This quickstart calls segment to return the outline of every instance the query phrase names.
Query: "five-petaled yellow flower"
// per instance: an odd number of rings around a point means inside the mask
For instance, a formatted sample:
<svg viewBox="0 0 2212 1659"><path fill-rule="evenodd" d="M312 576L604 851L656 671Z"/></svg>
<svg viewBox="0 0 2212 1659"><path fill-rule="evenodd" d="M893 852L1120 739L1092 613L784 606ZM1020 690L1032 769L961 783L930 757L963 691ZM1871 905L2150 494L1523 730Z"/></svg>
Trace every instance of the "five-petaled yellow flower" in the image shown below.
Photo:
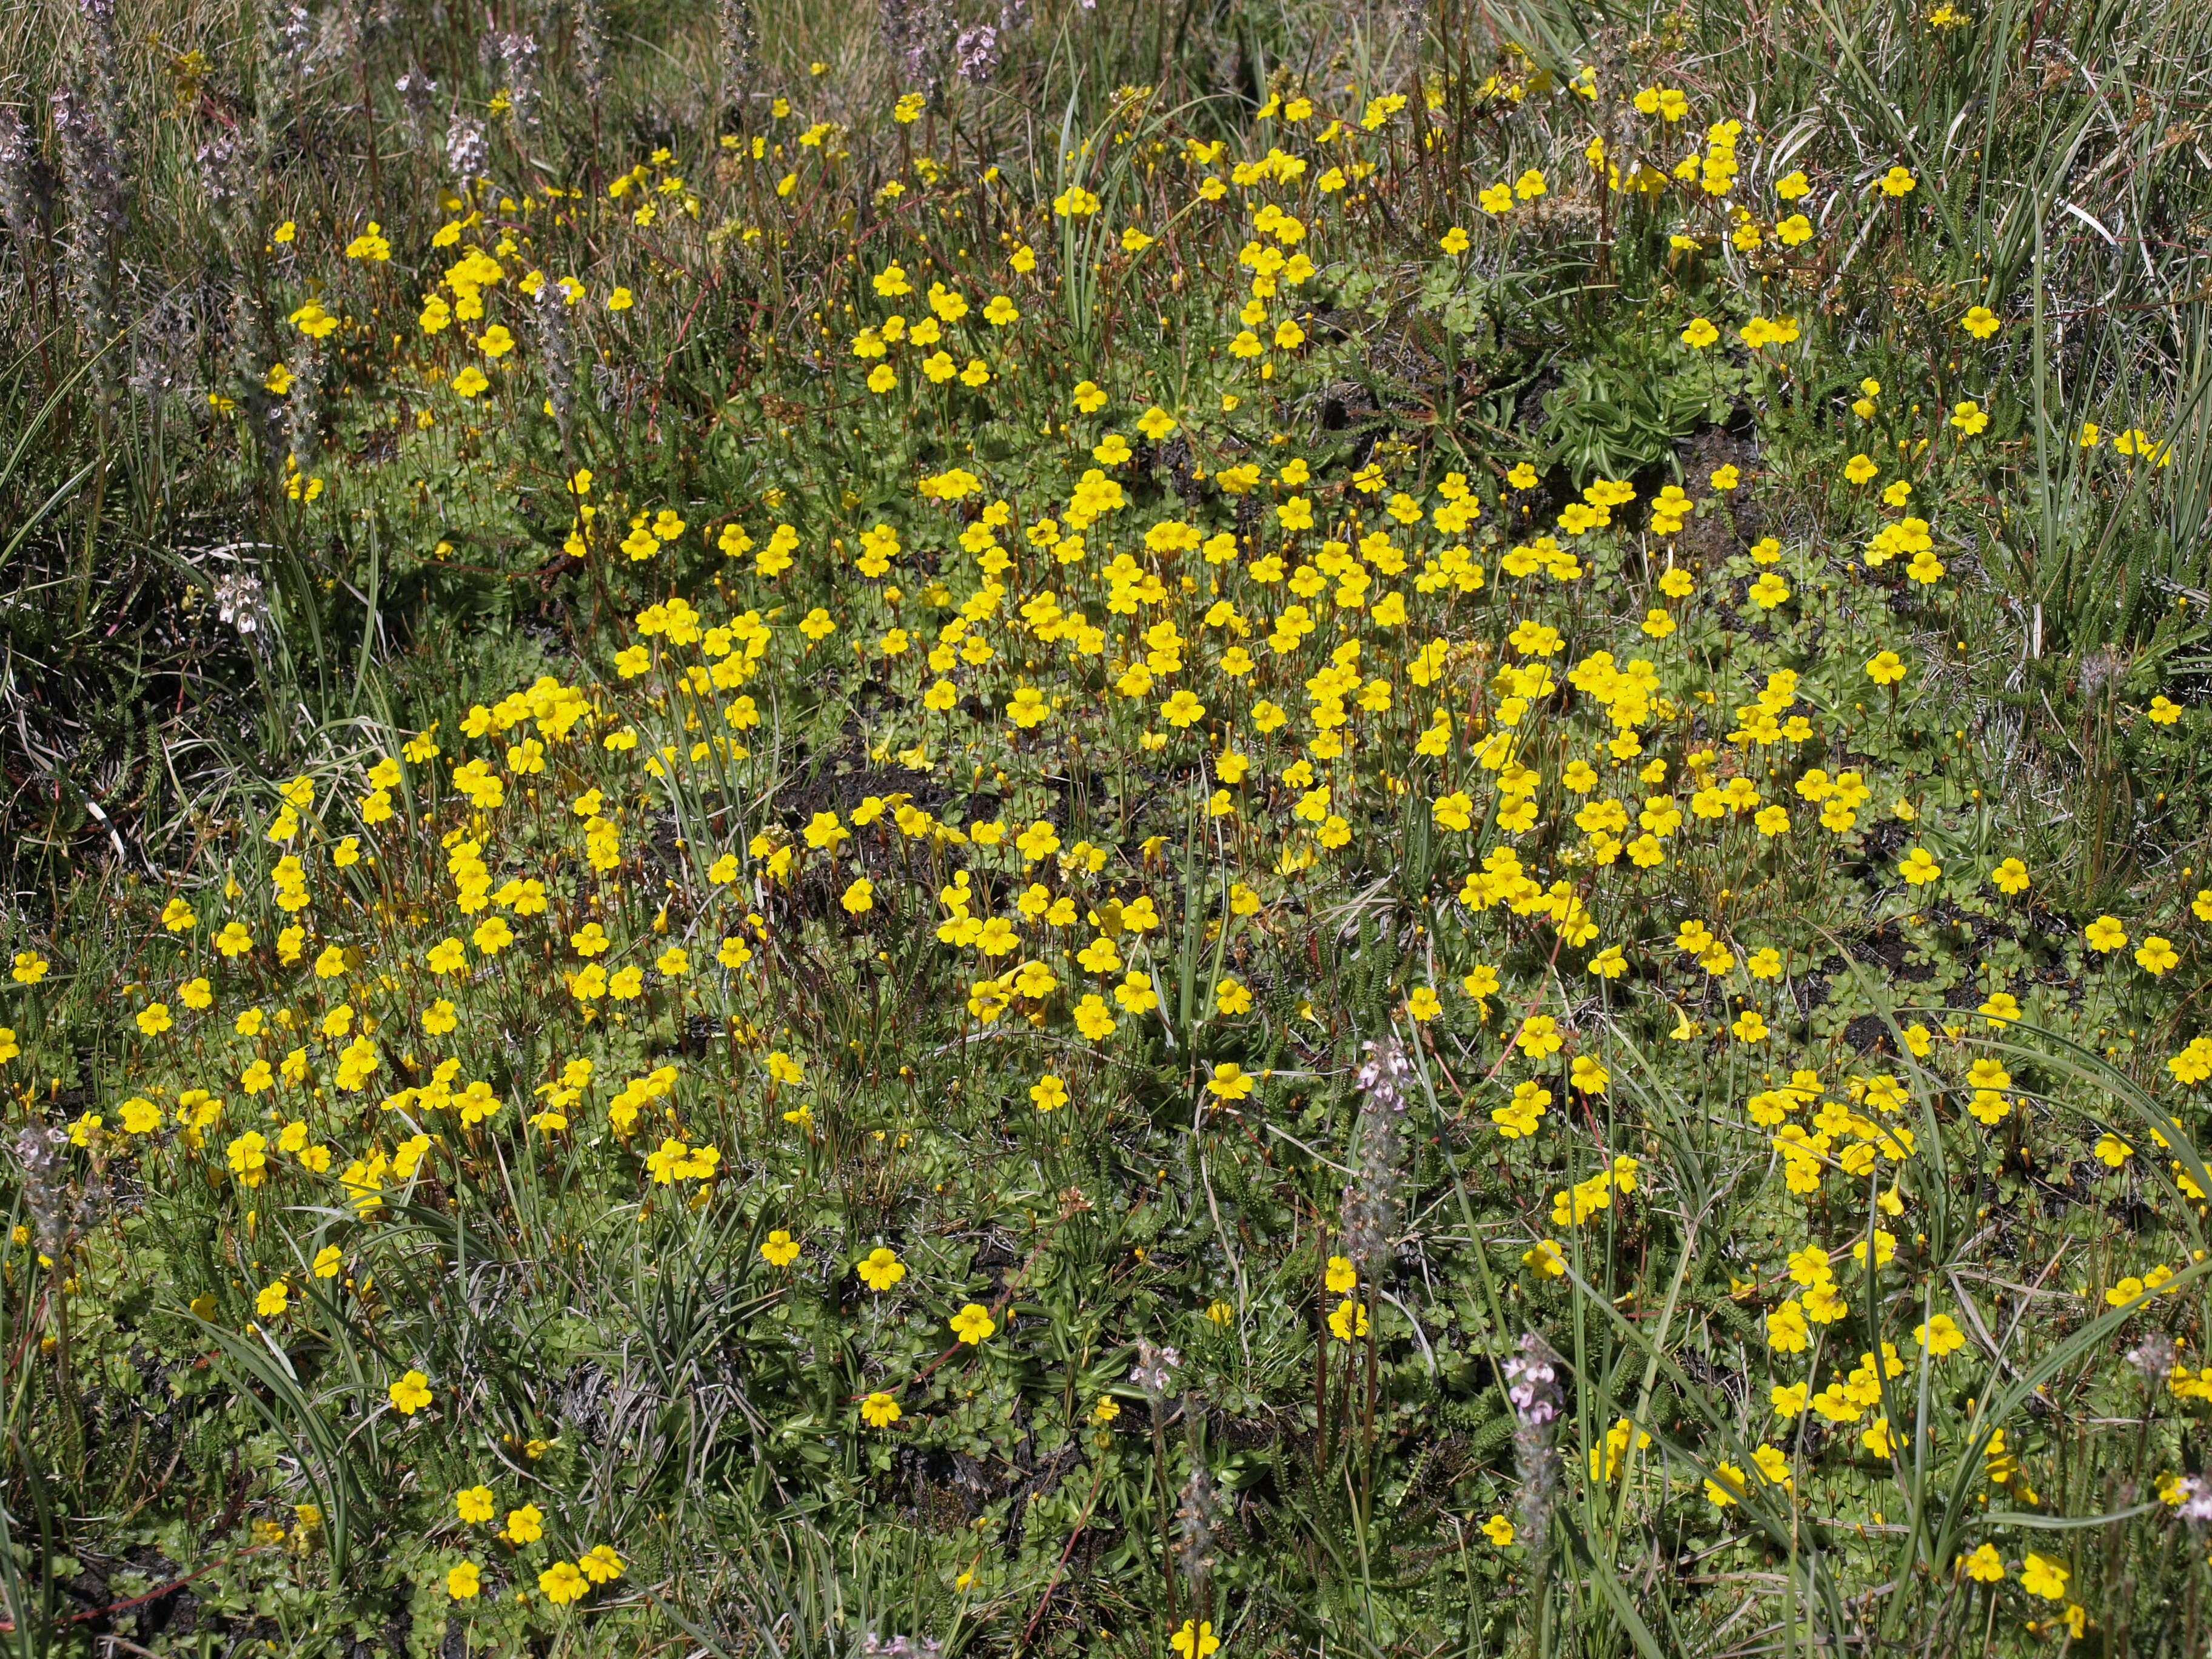
<svg viewBox="0 0 2212 1659"><path fill-rule="evenodd" d="M860 1414L869 1426L878 1429L886 1428L898 1422L902 1415L902 1409L896 1400L887 1392L876 1391L866 1396L861 1402Z"/></svg>
<svg viewBox="0 0 2212 1659"><path fill-rule="evenodd" d="M992 1335L997 1328L988 1310L978 1304L968 1303L952 1316L949 1322L951 1330L961 1344L980 1346Z"/></svg>
<svg viewBox="0 0 2212 1659"><path fill-rule="evenodd" d="M886 1247L878 1247L855 1265L855 1272L871 1291L880 1292L890 1291L906 1275L907 1268L894 1251Z"/></svg>
<svg viewBox="0 0 2212 1659"><path fill-rule="evenodd" d="M1252 1094L1255 1079L1235 1061L1224 1061L1215 1066L1206 1086L1208 1091L1221 1099L1232 1101L1245 1099Z"/></svg>

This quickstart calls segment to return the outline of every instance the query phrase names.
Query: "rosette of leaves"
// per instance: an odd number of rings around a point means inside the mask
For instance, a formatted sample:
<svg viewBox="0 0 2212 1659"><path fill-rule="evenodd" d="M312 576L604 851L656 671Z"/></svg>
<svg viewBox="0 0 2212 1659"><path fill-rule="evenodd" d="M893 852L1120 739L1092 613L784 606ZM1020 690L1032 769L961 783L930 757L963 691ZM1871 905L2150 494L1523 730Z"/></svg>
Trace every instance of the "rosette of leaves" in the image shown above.
<svg viewBox="0 0 2212 1659"><path fill-rule="evenodd" d="M1598 477L1625 479L1662 464L1677 478L1681 474L1676 445L1702 428L1727 420L1741 372L1726 365L1701 360L1650 359L1628 349L1577 356L1561 364L1559 384L1541 398L1547 460L1567 470L1578 488Z"/></svg>

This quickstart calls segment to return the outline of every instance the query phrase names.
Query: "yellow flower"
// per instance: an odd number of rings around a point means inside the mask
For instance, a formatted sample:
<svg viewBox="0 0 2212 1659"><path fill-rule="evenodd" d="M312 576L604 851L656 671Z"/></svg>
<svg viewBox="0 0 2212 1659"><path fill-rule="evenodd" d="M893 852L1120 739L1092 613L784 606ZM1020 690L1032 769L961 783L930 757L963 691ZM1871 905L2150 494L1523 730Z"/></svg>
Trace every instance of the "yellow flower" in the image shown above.
<svg viewBox="0 0 2212 1659"><path fill-rule="evenodd" d="M632 307L635 298L628 287L618 286L609 295L607 305L608 310L620 312Z"/></svg>
<svg viewBox="0 0 2212 1659"><path fill-rule="evenodd" d="M2006 1570L1999 1553L1990 1543L1984 1542L1970 1553L1961 1558L1960 1565L1966 1576L1978 1583L1993 1583L2002 1582L2006 1576Z"/></svg>
<svg viewBox="0 0 2212 1659"><path fill-rule="evenodd" d="M1977 340L1985 340L1998 331L2001 325L1996 316L1984 306L1977 305L1971 307L1961 319L1961 326Z"/></svg>
<svg viewBox="0 0 2212 1659"><path fill-rule="evenodd" d="M1901 198L1917 187L1917 179L1902 165L1894 165L1876 183L1883 194L1894 198Z"/></svg>
<svg viewBox="0 0 2212 1659"><path fill-rule="evenodd" d="M135 1134L149 1134L159 1127L161 1121L161 1114L158 1107L143 1097L134 1097L125 1101L120 1107L122 1127L126 1133ZM13 1045L13 1032L0 1036L0 1048Z"/></svg>
<svg viewBox="0 0 2212 1659"><path fill-rule="evenodd" d="M1909 885L1918 886L1930 884L1940 878L1942 869L1924 848L1914 847L1899 866L1899 874Z"/></svg>
<svg viewBox="0 0 2212 1659"><path fill-rule="evenodd" d="M1762 574L1747 590L1747 597L1762 610L1772 610L1790 599L1791 591L1787 582L1776 573L1770 571Z"/></svg>
<svg viewBox="0 0 2212 1659"><path fill-rule="evenodd" d="M860 1414L869 1426L878 1429L886 1428L900 1420L902 1413L900 1405L890 1394L879 1390L870 1394L861 1401Z"/></svg>
<svg viewBox="0 0 2212 1659"><path fill-rule="evenodd" d="M494 1494L488 1486L478 1485L456 1492L456 1511L463 1522L474 1524L489 1521L495 1513Z"/></svg>
<svg viewBox="0 0 2212 1659"><path fill-rule="evenodd" d="M509 1511L504 1530L507 1538L518 1544L532 1542L543 1536L543 1513L532 1504Z"/></svg>
<svg viewBox="0 0 2212 1659"><path fill-rule="evenodd" d="M2124 927L2116 918L2109 915L2101 915L2092 921L2084 930L2084 941L2093 949L2107 955L2118 951L2128 943L2128 935Z"/></svg>
<svg viewBox="0 0 2212 1659"><path fill-rule="evenodd" d="M2134 955L2138 964L2153 975L2161 975L2179 964L2180 957L2170 941L2160 935L2148 935Z"/></svg>
<svg viewBox="0 0 2212 1659"><path fill-rule="evenodd" d="M480 1568L475 1563L465 1560L449 1570L445 1581L448 1595L455 1599L470 1599L477 1595L482 1589Z"/></svg>
<svg viewBox="0 0 2212 1659"><path fill-rule="evenodd" d="M538 1574L538 1581L540 1590L555 1606L565 1606L579 1601L588 1593L589 1586L582 1573L574 1563L561 1559Z"/></svg>
<svg viewBox="0 0 2212 1659"><path fill-rule="evenodd" d="M1255 1079L1233 1061L1224 1061L1215 1066L1206 1086L1208 1091L1220 1099L1232 1101L1248 1098L1253 1091Z"/></svg>
<svg viewBox="0 0 2212 1659"><path fill-rule="evenodd" d="M996 1326L988 1310L972 1302L963 1305L949 1321L950 1328L960 1343L979 1346L994 1333Z"/></svg>
<svg viewBox="0 0 2212 1659"><path fill-rule="evenodd" d="M1160 708L1161 717L1168 723L1180 729L1186 729L1206 714L1207 706L1187 689L1179 689Z"/></svg>
<svg viewBox="0 0 2212 1659"><path fill-rule="evenodd" d="M489 380L474 364L464 368L453 379L452 386L456 394L465 399L472 399L489 387Z"/></svg>
<svg viewBox="0 0 2212 1659"><path fill-rule="evenodd" d="M771 1266L780 1269L787 1267L799 1256L801 1247L787 1231L776 1230L771 1231L760 1248L760 1254Z"/></svg>
<svg viewBox="0 0 2212 1659"><path fill-rule="evenodd" d="M1915 1328L1915 1338L1932 1358L1941 1358L1963 1346L1966 1341L1965 1333L1948 1313L1940 1313L1932 1316L1928 1322Z"/></svg>
<svg viewBox="0 0 2212 1659"><path fill-rule="evenodd" d="M1186 1620L1182 1628L1174 1632L1170 1638L1170 1646L1181 1659L1206 1659L1222 1645L1213 1633L1213 1627L1210 1621Z"/></svg>
<svg viewBox="0 0 2212 1659"><path fill-rule="evenodd" d="M2050 1600L2062 1600L2066 1593L2066 1584L2070 1575L2069 1570L2057 1559L2031 1551L2022 1565L2021 1579L2022 1588L2030 1595Z"/></svg>
<svg viewBox="0 0 2212 1659"><path fill-rule="evenodd" d="M856 1271L862 1280L871 1290L879 1292L890 1290L906 1275L907 1270L894 1251L885 1247L878 1247L866 1257L856 1263Z"/></svg>
<svg viewBox="0 0 2212 1659"><path fill-rule="evenodd" d="M1769 1347L1782 1352L1802 1352L1809 1342L1809 1329L1802 1304L1794 1297L1780 1304L1765 1316L1765 1333Z"/></svg>
<svg viewBox="0 0 2212 1659"><path fill-rule="evenodd" d="M1794 1485L1786 1455L1778 1448L1763 1442L1753 1452L1753 1460L1762 1477L1769 1484L1790 1487Z"/></svg>
<svg viewBox="0 0 2212 1659"><path fill-rule="evenodd" d="M1719 329L1708 319L1701 316L1693 317L1680 335L1682 343L1695 349L1702 350L1716 343L1720 337Z"/></svg>
<svg viewBox="0 0 2212 1659"><path fill-rule="evenodd" d="M1567 1267L1564 1252L1555 1241L1546 1238L1522 1255L1522 1261L1541 1279L1561 1277L1566 1273Z"/></svg>
<svg viewBox="0 0 2212 1659"><path fill-rule="evenodd" d="M430 1403L433 1397L427 1376L419 1370L410 1369L389 1386L387 1393L391 1405L404 1415L411 1415Z"/></svg>
<svg viewBox="0 0 2212 1659"><path fill-rule="evenodd" d="M1540 1060L1560 1050L1564 1041L1559 1033L1556 1019L1553 1016L1539 1014L1527 1018L1515 1039L1516 1045L1531 1060Z"/></svg>
<svg viewBox="0 0 2212 1659"><path fill-rule="evenodd" d="M1901 680L1907 672L1904 663L1895 652L1884 649L1865 664L1865 673L1879 685L1892 685Z"/></svg>

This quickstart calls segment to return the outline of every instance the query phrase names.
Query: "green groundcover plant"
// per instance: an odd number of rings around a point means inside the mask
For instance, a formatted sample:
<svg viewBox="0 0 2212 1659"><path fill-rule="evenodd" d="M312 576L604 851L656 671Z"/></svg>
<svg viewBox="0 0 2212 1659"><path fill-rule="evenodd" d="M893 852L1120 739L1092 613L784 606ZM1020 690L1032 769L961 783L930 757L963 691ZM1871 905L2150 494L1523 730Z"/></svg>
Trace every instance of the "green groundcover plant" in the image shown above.
<svg viewBox="0 0 2212 1659"><path fill-rule="evenodd" d="M1334 7L1237 3L811 6L110 7L13 22L0 132L10 437L0 478L8 1232L0 1243L0 1634L20 1654L1805 1654L2201 1651L2208 1577L2208 793L2207 22L2179 6Z"/></svg>

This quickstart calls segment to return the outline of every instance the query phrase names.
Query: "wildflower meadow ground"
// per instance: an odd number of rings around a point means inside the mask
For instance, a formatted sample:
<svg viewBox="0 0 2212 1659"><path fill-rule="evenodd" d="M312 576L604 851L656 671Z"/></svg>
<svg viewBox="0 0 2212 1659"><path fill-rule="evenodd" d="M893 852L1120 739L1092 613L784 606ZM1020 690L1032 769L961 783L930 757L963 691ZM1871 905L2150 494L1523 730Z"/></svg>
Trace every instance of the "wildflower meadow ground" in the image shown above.
<svg viewBox="0 0 2212 1659"><path fill-rule="evenodd" d="M1553 1655L2201 1654L2212 1634L2210 985L2212 23L2176 4L1381 5L1126 0L293 4L36 0L0 29L0 307L9 422L0 473L0 1079L8 1105L0 1269L0 1634L22 1655Z"/></svg>

